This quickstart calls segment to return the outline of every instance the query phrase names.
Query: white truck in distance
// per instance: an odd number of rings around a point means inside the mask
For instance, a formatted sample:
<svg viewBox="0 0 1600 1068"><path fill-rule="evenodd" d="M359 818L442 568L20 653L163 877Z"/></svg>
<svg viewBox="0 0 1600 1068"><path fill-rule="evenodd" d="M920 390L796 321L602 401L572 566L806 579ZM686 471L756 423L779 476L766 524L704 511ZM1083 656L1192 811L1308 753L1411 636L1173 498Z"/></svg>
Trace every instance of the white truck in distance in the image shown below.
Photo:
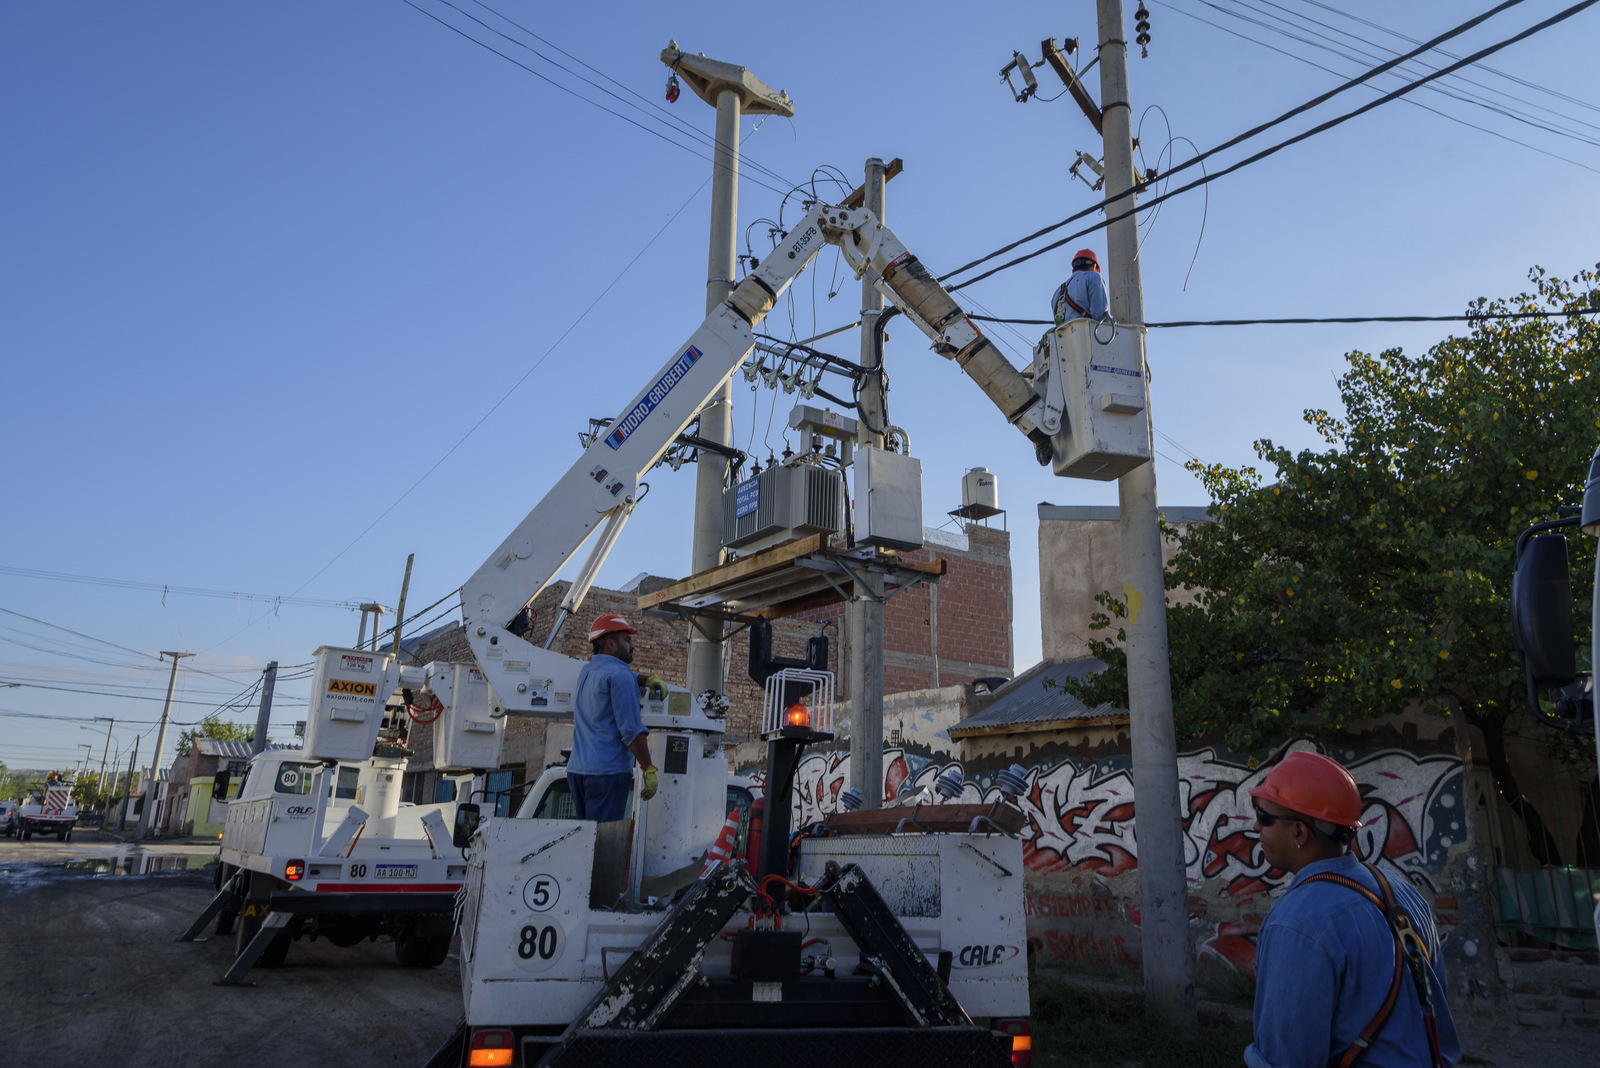
<svg viewBox="0 0 1600 1068"><path fill-rule="evenodd" d="M54 835L58 841L69 841L78 815L78 809L71 796L74 783L63 780L47 781L40 791L31 793L16 812L18 838L25 841L35 835Z"/></svg>

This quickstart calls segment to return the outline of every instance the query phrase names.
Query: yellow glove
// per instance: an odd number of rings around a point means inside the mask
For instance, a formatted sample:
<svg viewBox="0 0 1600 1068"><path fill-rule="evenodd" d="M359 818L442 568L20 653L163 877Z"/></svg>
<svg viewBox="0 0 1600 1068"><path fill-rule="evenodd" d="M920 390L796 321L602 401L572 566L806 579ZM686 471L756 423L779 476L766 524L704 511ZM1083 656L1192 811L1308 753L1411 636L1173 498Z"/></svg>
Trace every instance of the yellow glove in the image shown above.
<svg viewBox="0 0 1600 1068"><path fill-rule="evenodd" d="M643 777L643 784L640 794L641 800L648 801L656 795L659 786L657 770L654 766L644 770Z"/></svg>
<svg viewBox="0 0 1600 1068"><path fill-rule="evenodd" d="M667 695L667 685L658 674L652 673L647 676L639 676L639 686L647 691L647 696L653 699L664 699Z"/></svg>

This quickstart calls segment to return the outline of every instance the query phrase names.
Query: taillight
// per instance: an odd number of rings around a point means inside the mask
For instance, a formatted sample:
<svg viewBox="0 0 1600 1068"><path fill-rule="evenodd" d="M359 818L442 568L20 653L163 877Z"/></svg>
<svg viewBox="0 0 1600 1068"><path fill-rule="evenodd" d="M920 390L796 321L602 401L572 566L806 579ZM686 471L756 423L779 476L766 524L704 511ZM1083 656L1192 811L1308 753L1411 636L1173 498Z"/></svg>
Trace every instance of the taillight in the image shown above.
<svg viewBox="0 0 1600 1068"><path fill-rule="evenodd" d="M992 1025L993 1029L1011 1037L1011 1062L1014 1068L1028 1068L1031 1064L1031 1024L1027 1018L1010 1018L1008 1019L995 1019Z"/></svg>
<svg viewBox="0 0 1600 1068"><path fill-rule="evenodd" d="M292 882L301 880L305 874L306 866L304 860L291 860L286 863L285 872L285 879Z"/></svg>
<svg viewBox="0 0 1600 1068"><path fill-rule="evenodd" d="M474 1033L470 1041L468 1065L472 1068L497 1068L497 1066L509 1066L513 1064L514 1038L509 1030L479 1030Z"/></svg>

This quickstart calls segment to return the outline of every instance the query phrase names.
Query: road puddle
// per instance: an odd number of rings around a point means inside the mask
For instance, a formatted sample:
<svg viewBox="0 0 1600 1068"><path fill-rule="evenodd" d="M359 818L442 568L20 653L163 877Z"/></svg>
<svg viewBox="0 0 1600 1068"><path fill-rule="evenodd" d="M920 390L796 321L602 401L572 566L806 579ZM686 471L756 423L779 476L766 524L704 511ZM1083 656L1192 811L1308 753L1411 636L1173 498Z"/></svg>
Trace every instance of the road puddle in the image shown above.
<svg viewBox="0 0 1600 1068"><path fill-rule="evenodd" d="M84 858L62 862L59 867L68 871L89 872L96 876L144 875L164 871L181 871L202 869L216 861L215 855L201 854L153 854L138 852L121 856Z"/></svg>

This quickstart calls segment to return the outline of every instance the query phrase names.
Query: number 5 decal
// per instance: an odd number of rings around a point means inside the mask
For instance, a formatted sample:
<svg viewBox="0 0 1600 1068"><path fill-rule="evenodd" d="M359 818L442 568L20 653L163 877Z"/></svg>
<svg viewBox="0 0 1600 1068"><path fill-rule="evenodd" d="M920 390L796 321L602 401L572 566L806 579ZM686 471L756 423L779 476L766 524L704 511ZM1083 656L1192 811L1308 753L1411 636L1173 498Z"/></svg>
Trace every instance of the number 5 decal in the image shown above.
<svg viewBox="0 0 1600 1068"><path fill-rule="evenodd" d="M560 892L558 881L554 876L542 873L533 875L525 884L523 892L524 902L529 909L535 912L547 912L557 904Z"/></svg>

